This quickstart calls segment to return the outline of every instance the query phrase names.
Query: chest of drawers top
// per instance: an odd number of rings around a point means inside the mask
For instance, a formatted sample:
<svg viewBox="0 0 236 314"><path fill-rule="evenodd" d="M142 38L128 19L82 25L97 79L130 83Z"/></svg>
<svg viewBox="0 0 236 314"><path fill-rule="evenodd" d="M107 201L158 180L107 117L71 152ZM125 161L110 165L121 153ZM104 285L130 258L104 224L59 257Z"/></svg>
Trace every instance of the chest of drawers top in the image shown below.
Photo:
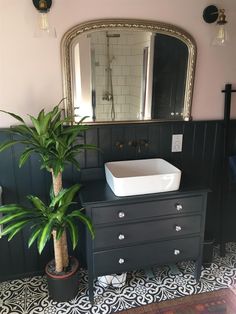
<svg viewBox="0 0 236 314"><path fill-rule="evenodd" d="M108 185L105 180L95 180L93 181L89 181L82 184L80 192L80 200L83 206L90 206L98 204L102 205L103 204L122 204L126 203L138 202L144 200L153 201L160 200L168 198L175 198L194 195L192 196L201 195L210 192L209 188L196 184L182 184L179 190L170 192L148 194L120 197L116 196L112 191Z"/></svg>
<svg viewBox="0 0 236 314"><path fill-rule="evenodd" d="M190 202L186 200L185 201L182 199L186 197L197 196L201 196L208 193L209 189L201 186L189 185L183 186L177 191L139 195L120 197L116 196L112 191L108 185L105 180L99 180L83 183L80 192L80 199L82 206L87 207L92 207L97 205L101 206L114 205L121 206L124 204L128 205L134 203L138 203L144 201L149 202L149 208L152 202L161 201L163 200L162 205L169 207L170 204L164 200L176 199L175 200L174 206L181 202ZM187 205L187 203L184 204Z"/></svg>

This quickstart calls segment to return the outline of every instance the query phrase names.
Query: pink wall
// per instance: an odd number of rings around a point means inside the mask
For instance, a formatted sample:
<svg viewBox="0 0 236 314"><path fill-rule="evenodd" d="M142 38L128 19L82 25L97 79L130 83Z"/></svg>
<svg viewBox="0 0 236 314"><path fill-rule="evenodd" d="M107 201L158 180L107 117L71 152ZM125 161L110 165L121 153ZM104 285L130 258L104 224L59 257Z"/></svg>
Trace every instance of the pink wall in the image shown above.
<svg viewBox="0 0 236 314"><path fill-rule="evenodd" d="M35 114L43 107L49 109L62 98L62 91L60 57L60 41L63 34L71 27L78 23L90 20L104 18L135 18L155 20L174 24L185 29L195 38L198 48L198 56L196 70L192 115L195 120L206 119L221 119L223 115L223 96L221 91L225 83L232 83L236 89L236 17L236 0L215 0L214 4L225 7L229 22L228 26L231 38L230 44L225 48L211 47L209 43L214 26L206 24L202 19L202 12L206 5L213 4L208 0L85 0L54 0L51 12L51 18L57 30L57 39L53 40L43 39L36 39L32 36L36 18L36 12L30 0L10 0L1 3L0 18L0 36L1 40L0 53L0 108L22 114ZM12 124L13 120L1 114L0 119L0 127L7 127ZM232 116L236 118L236 94L232 100L233 109Z"/></svg>

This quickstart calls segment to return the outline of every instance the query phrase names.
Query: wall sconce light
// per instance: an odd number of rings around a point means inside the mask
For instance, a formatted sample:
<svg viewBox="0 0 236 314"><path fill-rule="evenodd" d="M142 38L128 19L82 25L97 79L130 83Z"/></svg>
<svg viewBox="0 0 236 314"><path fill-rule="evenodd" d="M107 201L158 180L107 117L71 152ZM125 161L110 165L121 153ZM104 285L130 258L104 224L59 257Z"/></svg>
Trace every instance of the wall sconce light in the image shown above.
<svg viewBox="0 0 236 314"><path fill-rule="evenodd" d="M32 0L33 3L35 7L38 11L39 13L38 20L36 24L36 27L34 32L34 36L37 37L56 37L56 31L54 27L55 26L52 26L49 20L49 12L52 4L52 0Z"/></svg>
<svg viewBox="0 0 236 314"><path fill-rule="evenodd" d="M219 46L224 46L228 40L229 38L226 26L227 22L226 18L225 11L224 9L219 9L214 5L210 5L205 8L203 12L203 18L206 23L212 23L216 22L216 28L214 37L211 44Z"/></svg>

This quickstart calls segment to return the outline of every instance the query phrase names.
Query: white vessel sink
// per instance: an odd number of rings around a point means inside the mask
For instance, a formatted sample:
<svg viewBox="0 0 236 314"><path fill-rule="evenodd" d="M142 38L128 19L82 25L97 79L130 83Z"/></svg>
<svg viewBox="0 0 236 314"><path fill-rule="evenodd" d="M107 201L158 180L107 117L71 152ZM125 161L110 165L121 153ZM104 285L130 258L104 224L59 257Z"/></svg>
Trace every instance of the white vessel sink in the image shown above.
<svg viewBox="0 0 236 314"><path fill-rule="evenodd" d="M181 176L181 171L177 168L168 162L163 159L158 158L154 159L133 160L125 161L119 161L109 162L105 163L105 170L106 180L108 184L116 196L127 196L144 194L164 192L178 190L179 188Z"/></svg>

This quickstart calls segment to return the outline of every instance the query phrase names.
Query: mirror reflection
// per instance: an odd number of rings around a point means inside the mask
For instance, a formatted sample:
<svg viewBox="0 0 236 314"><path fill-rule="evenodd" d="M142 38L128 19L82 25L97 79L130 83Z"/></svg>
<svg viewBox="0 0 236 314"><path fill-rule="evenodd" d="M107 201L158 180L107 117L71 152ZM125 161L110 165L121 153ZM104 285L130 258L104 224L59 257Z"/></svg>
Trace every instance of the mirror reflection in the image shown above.
<svg viewBox="0 0 236 314"><path fill-rule="evenodd" d="M65 34L62 44L62 55L64 86L65 97L69 98L67 109L67 113L73 115L76 122L84 116L88 116L86 122L100 122L147 121L161 119L182 119L189 120L190 116L193 76L195 61L195 45L186 35L178 32L171 33L168 29L157 31L149 30L130 27L113 27L105 27L100 29L78 32L85 29L81 26L72 40L67 40L73 31ZM67 56L70 60L64 60Z"/></svg>

